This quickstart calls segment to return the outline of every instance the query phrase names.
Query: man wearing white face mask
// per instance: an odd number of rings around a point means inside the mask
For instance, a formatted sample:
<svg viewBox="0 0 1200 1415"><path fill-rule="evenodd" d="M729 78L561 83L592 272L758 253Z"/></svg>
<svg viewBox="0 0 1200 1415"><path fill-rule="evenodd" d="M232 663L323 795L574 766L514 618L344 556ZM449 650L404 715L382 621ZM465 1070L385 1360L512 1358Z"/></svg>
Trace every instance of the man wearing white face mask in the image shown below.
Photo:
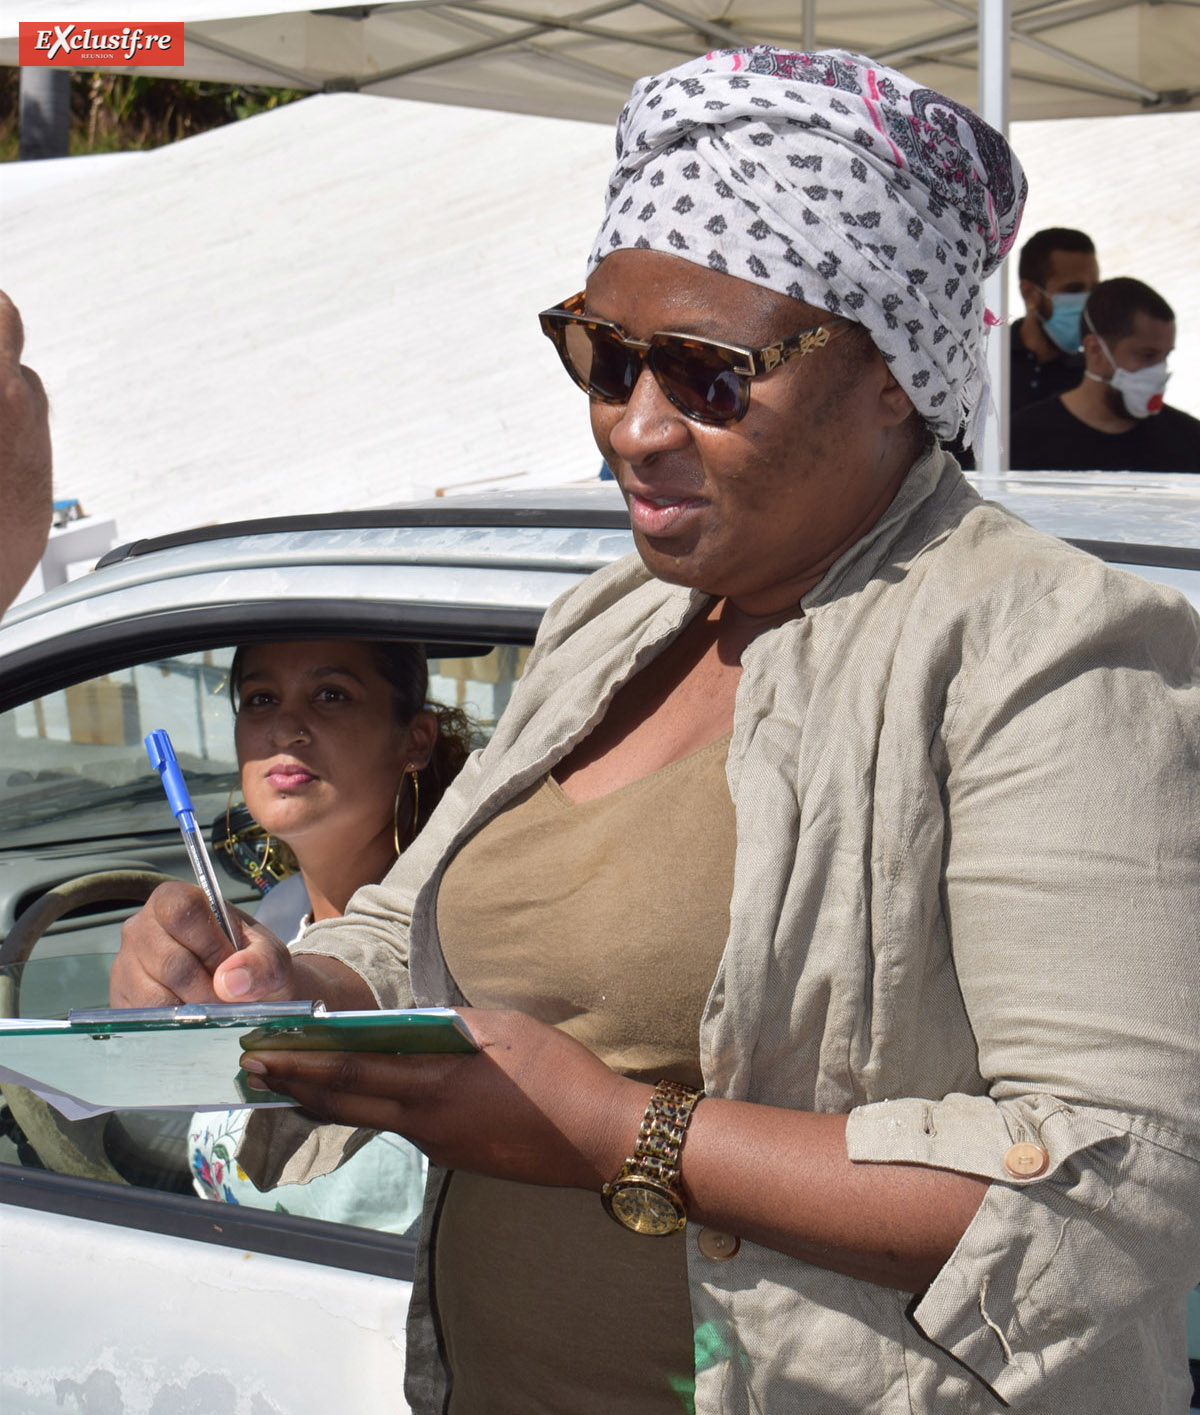
<svg viewBox="0 0 1200 1415"><path fill-rule="evenodd" d="M1118 278L1097 284L1083 312L1084 378L1079 385L1058 397L1034 403L1013 416L1011 427L1011 465L1014 469L1168 471L1200 473L1200 421L1162 402L1169 375L1166 362L1175 345L1175 317L1170 305L1150 287L1132 278Z"/></svg>

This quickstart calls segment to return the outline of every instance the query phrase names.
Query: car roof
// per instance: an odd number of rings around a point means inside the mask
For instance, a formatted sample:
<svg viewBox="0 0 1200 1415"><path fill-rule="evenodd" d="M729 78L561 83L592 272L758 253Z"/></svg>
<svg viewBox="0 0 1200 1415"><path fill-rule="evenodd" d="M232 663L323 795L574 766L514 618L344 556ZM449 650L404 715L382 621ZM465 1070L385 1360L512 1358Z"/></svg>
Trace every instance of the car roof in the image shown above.
<svg viewBox="0 0 1200 1415"><path fill-rule="evenodd" d="M1153 474L1122 472L1008 472L997 476L969 470L965 475L987 500L999 502L1039 528L1072 541L1083 539L1200 549L1200 476L1186 473Z"/></svg>
<svg viewBox="0 0 1200 1415"><path fill-rule="evenodd" d="M96 568L182 546L246 536L306 530L369 529L415 526L451 528L494 527L507 531L515 527L601 529L628 529L629 521L623 498L612 481L592 485L548 488L518 492L494 492L407 502L394 507L269 517L199 527L115 547L100 559Z"/></svg>
<svg viewBox="0 0 1200 1415"><path fill-rule="evenodd" d="M1178 589L1200 610L1200 477L1189 473L1013 472L995 476L973 471L965 474L986 499L1002 504L1034 526L1156 582Z"/></svg>
<svg viewBox="0 0 1200 1415"><path fill-rule="evenodd" d="M602 487L597 494L556 498L558 506L503 498L460 498L385 510L274 518L211 527L120 547L105 556L94 572L18 606L0 628L0 710L26 699L33 684L41 692L108 668L125 656L127 662L261 638L346 636L423 641L432 656L481 653L494 643L529 643L548 604L586 575L634 549L620 495Z"/></svg>
<svg viewBox="0 0 1200 1415"><path fill-rule="evenodd" d="M530 641L549 603L584 576L634 549L628 516L615 482L458 496L382 509L277 517L200 528L121 546L105 555L95 571L14 608L0 629L0 709L25 700L34 684L40 692L110 667L125 654L127 662L259 638L345 636L420 639L433 655L481 653L490 643ZM1133 474L1014 473L996 479L972 473L977 488L1036 526L1139 573L1182 590L1200 608L1200 477Z"/></svg>

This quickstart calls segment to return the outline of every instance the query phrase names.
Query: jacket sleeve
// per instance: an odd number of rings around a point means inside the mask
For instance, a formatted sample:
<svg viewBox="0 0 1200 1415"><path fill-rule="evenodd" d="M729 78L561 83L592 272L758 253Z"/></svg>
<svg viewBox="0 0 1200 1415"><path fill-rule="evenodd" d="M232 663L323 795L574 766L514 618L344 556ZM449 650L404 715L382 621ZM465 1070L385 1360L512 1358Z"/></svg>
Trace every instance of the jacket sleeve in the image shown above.
<svg viewBox="0 0 1200 1415"><path fill-rule="evenodd" d="M1183 1299L1200 1278L1200 990L1197 943L1200 914L1200 625L1181 597L1093 563L987 634L972 660L969 643L932 750L944 807L943 907L961 992L976 1039L986 1095L891 1100L860 1107L849 1116L848 1147L852 1160L916 1163L980 1174L994 1181L961 1242L911 1314L918 1328L1013 1404L1149 1311ZM1017 1143L1044 1150L1044 1171L1022 1179L1005 1165Z"/></svg>

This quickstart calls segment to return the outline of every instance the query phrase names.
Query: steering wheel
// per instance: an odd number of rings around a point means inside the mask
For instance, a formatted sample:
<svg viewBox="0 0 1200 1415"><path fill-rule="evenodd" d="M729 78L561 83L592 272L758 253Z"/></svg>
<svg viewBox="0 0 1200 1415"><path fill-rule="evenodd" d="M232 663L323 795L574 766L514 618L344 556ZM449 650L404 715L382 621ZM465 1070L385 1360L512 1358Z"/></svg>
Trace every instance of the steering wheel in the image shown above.
<svg viewBox="0 0 1200 1415"><path fill-rule="evenodd" d="M50 889L24 910L0 946L0 1017L19 1017L19 977L12 965L27 963L39 939L54 922L73 911L102 902L123 903L146 901L157 886L171 880L171 876L144 870L110 870L77 877ZM131 1181L115 1168L105 1147L105 1132L113 1117L108 1114L68 1122L53 1107L25 1087L0 1082L0 1090L11 1114L43 1164L55 1172L127 1184Z"/></svg>

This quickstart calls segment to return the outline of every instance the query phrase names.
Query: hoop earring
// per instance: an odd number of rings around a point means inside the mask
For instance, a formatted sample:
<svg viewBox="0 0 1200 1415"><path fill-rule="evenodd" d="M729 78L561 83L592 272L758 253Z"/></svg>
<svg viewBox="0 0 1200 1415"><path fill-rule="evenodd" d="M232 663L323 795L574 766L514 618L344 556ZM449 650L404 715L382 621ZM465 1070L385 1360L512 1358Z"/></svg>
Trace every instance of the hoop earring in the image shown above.
<svg viewBox="0 0 1200 1415"><path fill-rule="evenodd" d="M418 828L419 804L419 776L416 767L411 765L404 770L395 798L393 816L393 841L395 852L398 859L402 852L399 829L399 807L404 788L404 774L410 778L413 800L412 814L405 848L415 840Z"/></svg>

